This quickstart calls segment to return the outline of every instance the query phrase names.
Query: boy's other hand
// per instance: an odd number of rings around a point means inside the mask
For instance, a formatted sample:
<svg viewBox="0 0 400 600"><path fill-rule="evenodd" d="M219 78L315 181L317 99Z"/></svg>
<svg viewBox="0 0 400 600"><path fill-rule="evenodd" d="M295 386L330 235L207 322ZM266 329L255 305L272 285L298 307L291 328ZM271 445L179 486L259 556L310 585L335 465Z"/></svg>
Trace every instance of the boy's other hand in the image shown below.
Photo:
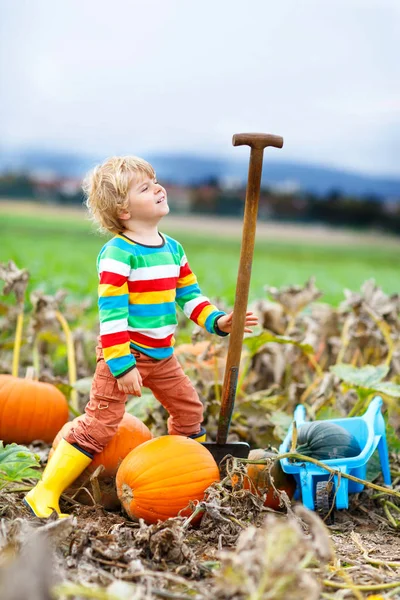
<svg viewBox="0 0 400 600"><path fill-rule="evenodd" d="M231 313L222 316L218 318L217 323L218 328L225 333L231 333L233 316L233 310ZM250 311L246 312L245 324L244 333L251 333L254 331L250 327L258 325L258 317Z"/></svg>
<svg viewBox="0 0 400 600"><path fill-rule="evenodd" d="M126 374L117 379L117 382L119 390L127 394L131 394L135 396L141 396L142 379L140 374L138 368L134 368Z"/></svg>

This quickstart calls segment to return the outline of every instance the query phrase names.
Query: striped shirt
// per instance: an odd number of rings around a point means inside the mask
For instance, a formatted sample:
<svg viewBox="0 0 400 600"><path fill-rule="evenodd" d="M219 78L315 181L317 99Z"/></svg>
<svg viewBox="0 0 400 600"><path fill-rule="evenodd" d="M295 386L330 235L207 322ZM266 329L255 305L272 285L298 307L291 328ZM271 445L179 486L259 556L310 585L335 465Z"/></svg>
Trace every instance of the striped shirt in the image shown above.
<svg viewBox="0 0 400 600"><path fill-rule="evenodd" d="M97 268L99 276L99 309L101 342L105 360L114 376L120 377L135 367L136 361L129 349L133 348L156 359L163 359L173 355L174 333L177 325L176 304L182 309L186 316L209 332L224 335L216 325L216 319L226 313L217 309L201 292L196 277L190 268L181 244L165 234L161 235L162 243L158 246L148 246L132 241L121 233L106 243L100 251L97 261Z"/></svg>

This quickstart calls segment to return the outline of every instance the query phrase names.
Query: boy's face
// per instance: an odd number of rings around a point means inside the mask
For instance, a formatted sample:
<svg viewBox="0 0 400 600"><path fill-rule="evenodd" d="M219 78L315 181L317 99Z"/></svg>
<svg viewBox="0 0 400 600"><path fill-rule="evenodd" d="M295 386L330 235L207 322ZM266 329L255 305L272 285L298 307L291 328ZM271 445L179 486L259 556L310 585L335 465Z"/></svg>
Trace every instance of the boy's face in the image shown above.
<svg viewBox="0 0 400 600"><path fill-rule="evenodd" d="M166 190L154 179L145 174L138 173L133 177L128 196L128 210L120 215L121 220L126 221L130 219L150 223L157 223L161 218L169 213L169 209Z"/></svg>

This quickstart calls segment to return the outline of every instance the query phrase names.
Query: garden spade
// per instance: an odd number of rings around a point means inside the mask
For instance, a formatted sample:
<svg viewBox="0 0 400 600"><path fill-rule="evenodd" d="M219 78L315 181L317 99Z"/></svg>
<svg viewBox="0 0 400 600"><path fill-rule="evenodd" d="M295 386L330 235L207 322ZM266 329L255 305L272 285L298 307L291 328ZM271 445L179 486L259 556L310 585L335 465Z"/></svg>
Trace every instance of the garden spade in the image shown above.
<svg viewBox="0 0 400 600"><path fill-rule="evenodd" d="M248 145L251 149L245 205L240 258L233 314L232 328L230 336L223 384L221 405L216 442L203 442L204 446L209 450L218 464L225 456L229 455L240 458L247 458L251 447L245 442L227 442L231 419L234 407L246 316L254 248L264 148L271 146L282 149L283 143L283 137L268 134L252 133L234 134L232 142L234 146Z"/></svg>

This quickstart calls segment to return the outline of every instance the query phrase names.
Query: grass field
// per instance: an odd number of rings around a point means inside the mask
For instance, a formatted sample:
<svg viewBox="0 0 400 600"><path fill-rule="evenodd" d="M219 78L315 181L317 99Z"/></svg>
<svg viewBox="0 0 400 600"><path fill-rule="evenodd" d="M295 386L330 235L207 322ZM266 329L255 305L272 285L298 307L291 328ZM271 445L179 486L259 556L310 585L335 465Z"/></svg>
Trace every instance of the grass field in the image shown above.
<svg viewBox="0 0 400 600"><path fill-rule="evenodd" d="M69 292L68 299L73 302L87 296L92 298L95 311L97 279L95 264L97 253L107 238L95 233L91 224L81 215L68 212L56 214L12 214L0 210L0 262L6 262L11 258L21 268L27 268L31 276L29 290L38 289L51 294L62 288ZM286 239L270 241L257 238L253 265L250 300L265 297L264 285L283 286L294 284L303 284L311 275L315 275L317 286L325 293L321 300L337 306L343 298L343 288L357 290L366 279L373 278L388 293L400 292L399 246L382 244L349 246L330 242L314 244L302 241ZM196 274L203 292L211 298L222 298L229 304L233 304L240 250L240 237L217 236L214 232L172 231L166 219L160 230L178 238L185 248L191 267Z"/></svg>

